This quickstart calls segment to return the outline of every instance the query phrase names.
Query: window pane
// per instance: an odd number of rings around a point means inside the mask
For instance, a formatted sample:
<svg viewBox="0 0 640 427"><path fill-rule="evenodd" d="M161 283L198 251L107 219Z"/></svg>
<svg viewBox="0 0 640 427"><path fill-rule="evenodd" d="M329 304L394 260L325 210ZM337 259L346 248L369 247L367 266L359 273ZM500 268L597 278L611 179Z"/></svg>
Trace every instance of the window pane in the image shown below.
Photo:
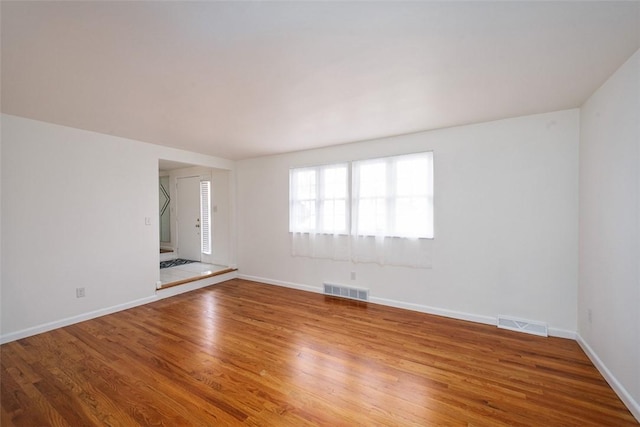
<svg viewBox="0 0 640 427"><path fill-rule="evenodd" d="M422 197L405 197L396 199L396 224L395 235L401 237L430 237L429 232L429 226L430 216L427 199Z"/></svg>
<svg viewBox="0 0 640 427"><path fill-rule="evenodd" d="M294 169L290 170L290 231L305 232L345 233L348 221L348 164L336 164L332 165Z"/></svg>
<svg viewBox="0 0 640 427"><path fill-rule="evenodd" d="M324 223L322 231L328 233L342 233L346 232L346 200L328 200L324 202L323 215L323 219Z"/></svg>
<svg viewBox="0 0 640 427"><path fill-rule="evenodd" d="M360 165L359 170L359 184L360 182L359 193L360 197L380 197L386 195L386 163L377 162L375 163L365 163Z"/></svg>
<svg viewBox="0 0 640 427"><path fill-rule="evenodd" d="M346 166L334 167L328 168L324 170L324 198L346 198L347 194L347 167Z"/></svg>
<svg viewBox="0 0 640 427"><path fill-rule="evenodd" d="M386 203L384 198L372 198L362 199L359 200L358 221L358 234L367 235L385 235L386 230L387 216Z"/></svg>
<svg viewBox="0 0 640 427"><path fill-rule="evenodd" d="M408 155L389 157L354 163L354 206L357 206L357 214L352 227L354 233L361 235L376 235L400 237L433 237L433 186L432 153L420 153Z"/></svg>
<svg viewBox="0 0 640 427"><path fill-rule="evenodd" d="M315 201L298 201L294 206L294 231L307 231L314 230L316 226L316 216Z"/></svg>
<svg viewBox="0 0 640 427"><path fill-rule="evenodd" d="M316 170L297 170L294 174L296 192L295 197L297 199L316 199Z"/></svg>
<svg viewBox="0 0 640 427"><path fill-rule="evenodd" d="M401 196L420 195L427 195L427 190L428 180L427 176L428 172L428 163L426 158L416 158L414 159L403 159L398 161L396 165L397 175L397 195Z"/></svg>

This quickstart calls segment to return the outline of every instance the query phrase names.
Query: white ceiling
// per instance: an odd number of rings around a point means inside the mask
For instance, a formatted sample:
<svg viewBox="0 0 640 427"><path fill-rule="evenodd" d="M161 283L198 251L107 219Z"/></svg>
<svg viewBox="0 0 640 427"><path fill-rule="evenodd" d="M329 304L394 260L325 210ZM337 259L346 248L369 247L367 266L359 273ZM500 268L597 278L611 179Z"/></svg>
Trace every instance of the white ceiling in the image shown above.
<svg viewBox="0 0 640 427"><path fill-rule="evenodd" d="M640 46L640 2L145 2L1 2L1 56L2 112L232 159L239 159L522 115L577 107Z"/></svg>

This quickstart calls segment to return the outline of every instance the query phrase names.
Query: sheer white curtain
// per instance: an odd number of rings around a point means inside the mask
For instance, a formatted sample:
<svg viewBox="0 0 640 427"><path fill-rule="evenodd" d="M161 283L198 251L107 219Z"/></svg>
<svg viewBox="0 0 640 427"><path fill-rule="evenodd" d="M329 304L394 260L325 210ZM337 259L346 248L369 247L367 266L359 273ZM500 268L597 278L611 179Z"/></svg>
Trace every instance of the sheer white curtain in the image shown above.
<svg viewBox="0 0 640 427"><path fill-rule="evenodd" d="M290 169L290 225L292 255L309 257L425 268L431 268L434 229L433 212L433 152L422 153L352 162L348 163Z"/></svg>
<svg viewBox="0 0 640 427"><path fill-rule="evenodd" d="M337 260L348 260L350 256L348 229L349 220L348 163L294 169L290 169L290 225L292 255L319 258L325 258Z"/></svg>
<svg viewBox="0 0 640 427"><path fill-rule="evenodd" d="M354 262L374 262L383 265L393 265L430 268L432 263L433 213L433 152L422 153L352 162L352 195L351 257Z"/></svg>

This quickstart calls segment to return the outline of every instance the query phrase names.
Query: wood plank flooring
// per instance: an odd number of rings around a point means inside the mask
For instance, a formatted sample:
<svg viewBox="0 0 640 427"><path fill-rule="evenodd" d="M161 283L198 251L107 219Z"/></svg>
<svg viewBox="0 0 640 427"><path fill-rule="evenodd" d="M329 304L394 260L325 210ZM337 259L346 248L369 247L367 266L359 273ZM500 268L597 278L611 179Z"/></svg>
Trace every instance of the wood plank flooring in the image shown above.
<svg viewBox="0 0 640 427"><path fill-rule="evenodd" d="M235 279L214 286L2 345L1 350L1 426L133 426L137 425L192 426L558 426L625 426L638 424L574 341L555 338L541 338L487 326Z"/></svg>

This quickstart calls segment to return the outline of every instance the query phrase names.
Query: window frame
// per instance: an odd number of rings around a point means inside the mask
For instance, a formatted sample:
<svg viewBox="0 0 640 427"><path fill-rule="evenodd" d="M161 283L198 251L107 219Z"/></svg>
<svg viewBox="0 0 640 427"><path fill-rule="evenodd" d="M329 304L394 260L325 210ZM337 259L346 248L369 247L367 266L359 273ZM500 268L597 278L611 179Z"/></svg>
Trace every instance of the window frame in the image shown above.
<svg viewBox="0 0 640 427"><path fill-rule="evenodd" d="M289 169L289 233L295 233L317 234L334 235L348 235L350 227L350 162L336 163L296 168ZM322 214L328 201L337 202L336 201L344 201L344 209L345 215L344 226L338 229L328 230L324 218ZM344 197L327 197L326 190L327 186L323 183L327 170L343 168L345 172L344 191ZM296 192L297 186L295 182L295 175L306 171L313 171L315 175L314 193L315 197L301 198ZM315 217L313 227L307 228L301 228L299 223L295 224L296 216L296 205L305 202L313 202Z"/></svg>
<svg viewBox="0 0 640 427"><path fill-rule="evenodd" d="M319 165L298 167L289 169L289 233L296 233L357 236L363 237L370 236L378 236L392 238L404 238L435 239L435 178L434 151L430 150L411 153ZM345 229L338 231L327 231L324 226L324 221L322 217L323 207L327 200L338 200L337 198L327 199L322 193L320 181L324 171L337 167L346 167L345 221L346 225ZM426 157L429 164L426 193L422 194L401 194L397 191L390 195L389 186L399 181L397 167L399 161L413 157L419 157L423 155ZM315 198L306 200L314 203L315 220L313 228L303 228L295 227L294 220L294 203L303 201L300 199L294 199L293 195L294 187L293 182L295 173L314 170L315 175ZM400 199L410 200L421 199L427 202L426 210L430 211L431 219L427 226L426 235L407 235L399 232L397 222L397 207ZM355 192L356 178L354 170L368 163L377 163L385 164L386 174L384 195L358 197L358 205L356 208ZM355 229L356 219L360 209L359 200L381 200L387 206L393 206L386 215L384 233L359 232ZM392 180L388 178L391 174L396 174Z"/></svg>
<svg viewBox="0 0 640 427"><path fill-rule="evenodd" d="M352 179L351 190L352 194L351 211L353 217L351 234L355 236L372 236L396 238L410 238L433 239L435 234L434 170L433 151L420 152L352 161L351 166ZM430 224L425 224L427 228L424 233L418 234L402 233L399 228L398 201L403 199L408 200L422 199L427 202L426 208L431 218ZM424 158L427 162L429 167L426 171L427 175L425 193L402 194L398 187L400 172L398 165L405 159L417 159ZM361 221L360 212L360 200L371 200L382 201L385 208L384 227L383 231L367 229L363 230L358 229ZM382 195L372 196L360 196L361 174L362 166L381 164L385 165L384 170L384 191Z"/></svg>

